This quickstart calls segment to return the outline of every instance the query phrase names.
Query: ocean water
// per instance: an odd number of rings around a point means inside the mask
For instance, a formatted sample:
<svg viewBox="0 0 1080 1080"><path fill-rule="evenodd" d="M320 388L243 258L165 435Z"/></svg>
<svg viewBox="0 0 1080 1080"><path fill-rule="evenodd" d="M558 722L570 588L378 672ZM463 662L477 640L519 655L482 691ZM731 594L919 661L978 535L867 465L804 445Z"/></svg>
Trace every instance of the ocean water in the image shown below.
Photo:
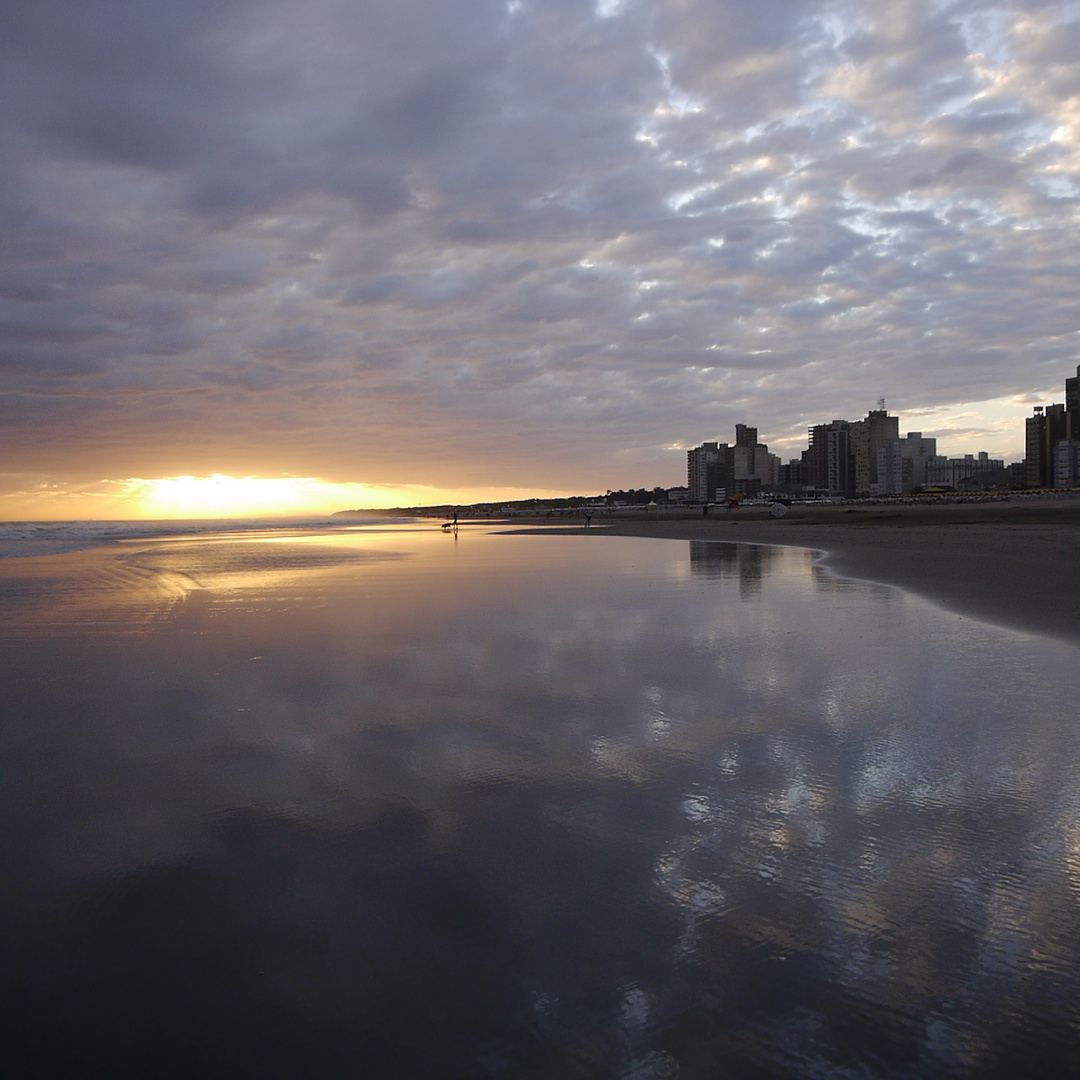
<svg viewBox="0 0 1080 1080"><path fill-rule="evenodd" d="M1076 647L965 620L891 588L831 577L804 550L610 537L500 535L488 529L386 526L133 536L63 557L0 563L0 978L7 1077L911 1077L1066 1076L1080 1072L1080 669Z"/></svg>
<svg viewBox="0 0 1080 1080"><path fill-rule="evenodd" d="M212 533L218 534L224 531L262 533L269 529L356 529L361 523L356 518L312 517L293 517L274 519L240 519L225 522L220 519L192 520L187 519L154 521L141 520L91 521L81 520L36 522L30 521L0 522L0 559L69 553L126 540L140 540ZM372 514L369 523L408 523L414 519L396 519Z"/></svg>

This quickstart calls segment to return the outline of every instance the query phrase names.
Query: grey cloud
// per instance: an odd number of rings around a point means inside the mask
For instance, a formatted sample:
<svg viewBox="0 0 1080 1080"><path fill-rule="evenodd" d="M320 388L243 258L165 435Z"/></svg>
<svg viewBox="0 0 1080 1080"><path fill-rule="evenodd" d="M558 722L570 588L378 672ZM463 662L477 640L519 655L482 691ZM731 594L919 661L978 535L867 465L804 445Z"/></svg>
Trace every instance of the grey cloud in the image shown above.
<svg viewBox="0 0 1080 1080"><path fill-rule="evenodd" d="M387 172L380 172L374 167L347 166L332 174L327 188L333 193L345 197L364 210L377 215L393 214L406 208L411 203L411 195L407 184L402 176Z"/></svg>
<svg viewBox="0 0 1080 1080"><path fill-rule="evenodd" d="M76 303L60 300L37 299L33 303L0 302L0 337L7 342L47 340L76 341L100 337L109 331L103 320L81 309Z"/></svg>
<svg viewBox="0 0 1080 1080"><path fill-rule="evenodd" d="M120 470L138 446L165 471L298 471L388 482L514 473L526 484L593 488L678 480L684 464L670 447L720 435L737 419L756 422L767 439L794 439L807 422L863 412L880 394L907 407L1008 395L1030 389L1033 356L1052 385L1074 365L1080 127L1066 106L1080 90L1077 25L1065 4L833 0L630 0L605 20L592 3L376 2L71 3L0 5L0 45L8 72L0 105L0 395L10 416L33 394L36 437L0 438L5 458L29 468L43 455L64 467ZM622 462L652 462L655 473L625 475Z"/></svg>
<svg viewBox="0 0 1080 1080"><path fill-rule="evenodd" d="M30 375L51 380L55 378L71 378L99 374L105 369L104 361L96 357L58 354L50 351L45 353L22 350L23 351L0 352L0 372L15 374Z"/></svg>

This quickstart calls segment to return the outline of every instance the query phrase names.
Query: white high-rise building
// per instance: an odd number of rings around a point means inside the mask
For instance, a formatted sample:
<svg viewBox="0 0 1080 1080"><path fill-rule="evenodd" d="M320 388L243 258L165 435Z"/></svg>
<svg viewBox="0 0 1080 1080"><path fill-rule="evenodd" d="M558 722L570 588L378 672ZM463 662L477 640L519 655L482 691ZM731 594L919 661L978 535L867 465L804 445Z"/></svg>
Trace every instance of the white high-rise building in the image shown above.
<svg viewBox="0 0 1080 1080"><path fill-rule="evenodd" d="M687 452L688 462L688 477L689 501L696 503L714 502L717 498L717 486L721 453L718 442L705 443Z"/></svg>
<svg viewBox="0 0 1080 1080"><path fill-rule="evenodd" d="M915 487L925 484L928 462L936 456L936 438L923 438L922 432L909 432L904 438L888 440L878 451L878 490L880 494L895 495L908 493Z"/></svg>

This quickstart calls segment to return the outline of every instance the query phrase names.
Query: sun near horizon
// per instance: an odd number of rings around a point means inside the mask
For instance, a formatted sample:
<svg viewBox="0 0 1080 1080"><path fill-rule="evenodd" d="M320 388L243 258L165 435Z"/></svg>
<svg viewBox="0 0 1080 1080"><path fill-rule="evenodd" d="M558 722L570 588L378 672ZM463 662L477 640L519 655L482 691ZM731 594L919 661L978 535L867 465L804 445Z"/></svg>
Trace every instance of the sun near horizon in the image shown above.
<svg viewBox="0 0 1080 1080"><path fill-rule="evenodd" d="M0 521L13 521L220 519L328 515L347 509L378 509L449 504L464 505L538 497L559 497L566 493L501 487L446 489L417 485L388 486L331 482L312 477L234 477L223 473L200 477L187 475L149 479L104 480L84 485L46 483L0 495Z"/></svg>

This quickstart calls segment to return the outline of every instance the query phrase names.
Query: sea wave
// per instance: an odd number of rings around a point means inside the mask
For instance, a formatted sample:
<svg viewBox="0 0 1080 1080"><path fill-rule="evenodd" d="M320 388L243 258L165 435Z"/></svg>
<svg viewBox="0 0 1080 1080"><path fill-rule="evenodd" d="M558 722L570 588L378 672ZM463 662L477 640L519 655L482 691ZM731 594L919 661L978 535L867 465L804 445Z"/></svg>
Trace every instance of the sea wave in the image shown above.
<svg viewBox="0 0 1080 1080"><path fill-rule="evenodd" d="M228 520L99 521L0 522L0 559L70 553L121 541L216 533L255 532L285 528L354 529L369 526L407 523L413 519L373 516L369 519L320 517Z"/></svg>

